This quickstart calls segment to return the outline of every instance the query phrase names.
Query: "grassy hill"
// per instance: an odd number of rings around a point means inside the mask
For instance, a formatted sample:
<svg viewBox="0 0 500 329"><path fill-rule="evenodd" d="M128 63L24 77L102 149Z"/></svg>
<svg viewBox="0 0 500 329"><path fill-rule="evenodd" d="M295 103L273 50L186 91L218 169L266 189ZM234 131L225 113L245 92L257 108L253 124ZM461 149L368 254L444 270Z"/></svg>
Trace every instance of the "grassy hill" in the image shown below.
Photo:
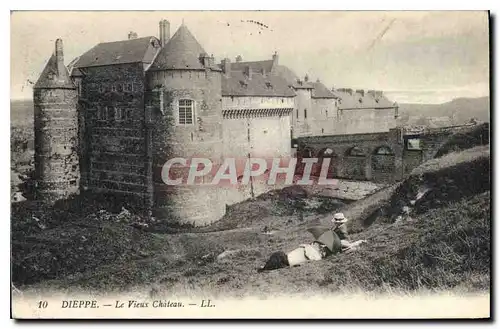
<svg viewBox="0 0 500 329"><path fill-rule="evenodd" d="M467 123L471 118L475 118L480 121L489 122L490 102L489 97L482 97L480 98L458 98L446 103L440 104L399 104L399 109L400 117L399 122L402 124L415 124L422 125L429 124L429 118L449 118L448 122L443 122L443 125L449 125Z"/></svg>
<svg viewBox="0 0 500 329"><path fill-rule="evenodd" d="M383 292L431 290L488 291L490 284L490 264L491 250L490 231L489 146L480 146L463 151L450 153L417 167L409 178L404 181L351 204L333 203L328 213L303 207L300 197L290 198L287 193L272 193L235 205L214 229L198 232L160 233L152 227L145 229L134 224L142 219L126 212L115 213L90 207L76 210L55 208L38 211L27 203L16 204L13 208L12 222L14 282L24 291L53 288L64 291L145 290L152 296L193 295L254 296L258 294L293 293L338 293L356 290ZM275 250L289 251L312 239L306 228L312 225L328 223L332 213L340 209L350 218L351 238L368 240L357 252L336 255L324 260L264 273L256 271ZM423 187L427 192L412 207L411 220L396 221L402 206L411 204Z"/></svg>

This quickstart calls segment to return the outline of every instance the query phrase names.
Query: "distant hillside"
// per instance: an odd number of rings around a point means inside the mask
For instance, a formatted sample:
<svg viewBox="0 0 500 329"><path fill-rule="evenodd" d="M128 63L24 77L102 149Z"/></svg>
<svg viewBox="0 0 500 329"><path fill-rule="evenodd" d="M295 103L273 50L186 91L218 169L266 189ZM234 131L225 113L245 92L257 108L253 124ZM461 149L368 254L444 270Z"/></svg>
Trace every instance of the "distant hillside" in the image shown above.
<svg viewBox="0 0 500 329"><path fill-rule="evenodd" d="M28 126L33 124L33 119L34 115L33 110L33 103L31 99L26 99L22 100L11 100L10 114L11 120L11 126Z"/></svg>
<svg viewBox="0 0 500 329"><path fill-rule="evenodd" d="M400 115L399 124L407 124L439 126L444 126L452 124L461 124L467 122L473 117L480 121L489 122L490 101L489 97L482 97L480 98L458 98L446 103L440 104L400 104L399 111Z"/></svg>

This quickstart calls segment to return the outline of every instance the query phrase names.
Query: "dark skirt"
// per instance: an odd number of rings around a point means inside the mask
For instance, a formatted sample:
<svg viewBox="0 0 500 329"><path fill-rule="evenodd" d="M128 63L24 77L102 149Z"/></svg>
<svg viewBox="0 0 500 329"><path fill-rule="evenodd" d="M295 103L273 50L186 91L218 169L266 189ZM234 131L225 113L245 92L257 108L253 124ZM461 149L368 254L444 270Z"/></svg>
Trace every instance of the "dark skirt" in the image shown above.
<svg viewBox="0 0 500 329"><path fill-rule="evenodd" d="M286 253L282 251L278 251L273 253L263 267L258 270L260 272L269 270L273 270L286 267L289 266L288 258Z"/></svg>

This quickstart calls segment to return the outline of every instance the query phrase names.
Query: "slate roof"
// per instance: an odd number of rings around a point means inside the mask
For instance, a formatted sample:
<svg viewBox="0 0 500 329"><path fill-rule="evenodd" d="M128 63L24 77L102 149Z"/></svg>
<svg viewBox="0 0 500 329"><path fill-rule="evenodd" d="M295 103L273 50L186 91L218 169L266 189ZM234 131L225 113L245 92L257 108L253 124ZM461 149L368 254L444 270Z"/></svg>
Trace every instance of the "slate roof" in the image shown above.
<svg viewBox="0 0 500 329"><path fill-rule="evenodd" d="M392 102L379 91L365 91L364 95L354 90L350 93L345 89L336 89L332 92L339 99L338 104L339 109L370 109L374 108L376 109L393 108L397 107L396 103Z"/></svg>
<svg viewBox="0 0 500 329"><path fill-rule="evenodd" d="M337 98L324 84L319 81L312 83L312 84L314 88L312 91L312 98L320 98L335 99Z"/></svg>
<svg viewBox="0 0 500 329"><path fill-rule="evenodd" d="M148 70L180 69L195 70L205 69L200 59L200 55L207 54L203 48L185 25L181 25L173 36L161 50ZM220 69L215 65L213 65L212 69Z"/></svg>
<svg viewBox="0 0 500 329"><path fill-rule="evenodd" d="M257 72L253 72L250 80L242 71L231 71L230 76L222 75L222 96L252 96L275 97L295 97L295 92L291 89L290 89L287 82L282 77L267 74L265 76Z"/></svg>
<svg viewBox="0 0 500 329"><path fill-rule="evenodd" d="M314 87L310 82L306 82L300 79L292 70L285 66L281 65L276 65L273 69L274 74L278 75L285 79L288 83L291 86L296 89L313 89Z"/></svg>
<svg viewBox="0 0 500 329"><path fill-rule="evenodd" d="M152 42L158 42L159 46L159 40L155 37L150 36L141 38L112 42L100 43L82 55L80 57L75 64L74 67L85 67L111 65L117 64L136 63L142 62L145 63L150 63L154 58L156 51L152 46Z"/></svg>
<svg viewBox="0 0 500 329"><path fill-rule="evenodd" d="M253 72L256 72L261 73L263 69L266 73L267 73L271 72L273 67L273 60L266 60L264 61L239 62L231 63L231 70L238 71L244 71L246 67L250 67Z"/></svg>
<svg viewBox="0 0 500 329"><path fill-rule="evenodd" d="M55 53L50 58L36 83L33 88L36 89L75 89L75 86L70 78L69 73L67 69L64 65L63 61L58 62Z"/></svg>

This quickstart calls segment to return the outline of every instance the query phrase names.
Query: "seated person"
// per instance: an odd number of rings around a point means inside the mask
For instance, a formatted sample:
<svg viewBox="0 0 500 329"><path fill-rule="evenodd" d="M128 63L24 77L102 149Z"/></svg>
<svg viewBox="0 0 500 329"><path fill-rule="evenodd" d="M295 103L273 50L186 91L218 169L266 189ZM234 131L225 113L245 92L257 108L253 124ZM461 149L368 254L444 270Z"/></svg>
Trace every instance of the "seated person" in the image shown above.
<svg viewBox="0 0 500 329"><path fill-rule="evenodd" d="M347 229L346 223L348 220L343 213L336 213L332 219L334 225L332 228L333 232L337 234L340 239L341 246L342 248L342 252L351 252L359 248L360 244L368 242L366 240L350 241Z"/></svg>

